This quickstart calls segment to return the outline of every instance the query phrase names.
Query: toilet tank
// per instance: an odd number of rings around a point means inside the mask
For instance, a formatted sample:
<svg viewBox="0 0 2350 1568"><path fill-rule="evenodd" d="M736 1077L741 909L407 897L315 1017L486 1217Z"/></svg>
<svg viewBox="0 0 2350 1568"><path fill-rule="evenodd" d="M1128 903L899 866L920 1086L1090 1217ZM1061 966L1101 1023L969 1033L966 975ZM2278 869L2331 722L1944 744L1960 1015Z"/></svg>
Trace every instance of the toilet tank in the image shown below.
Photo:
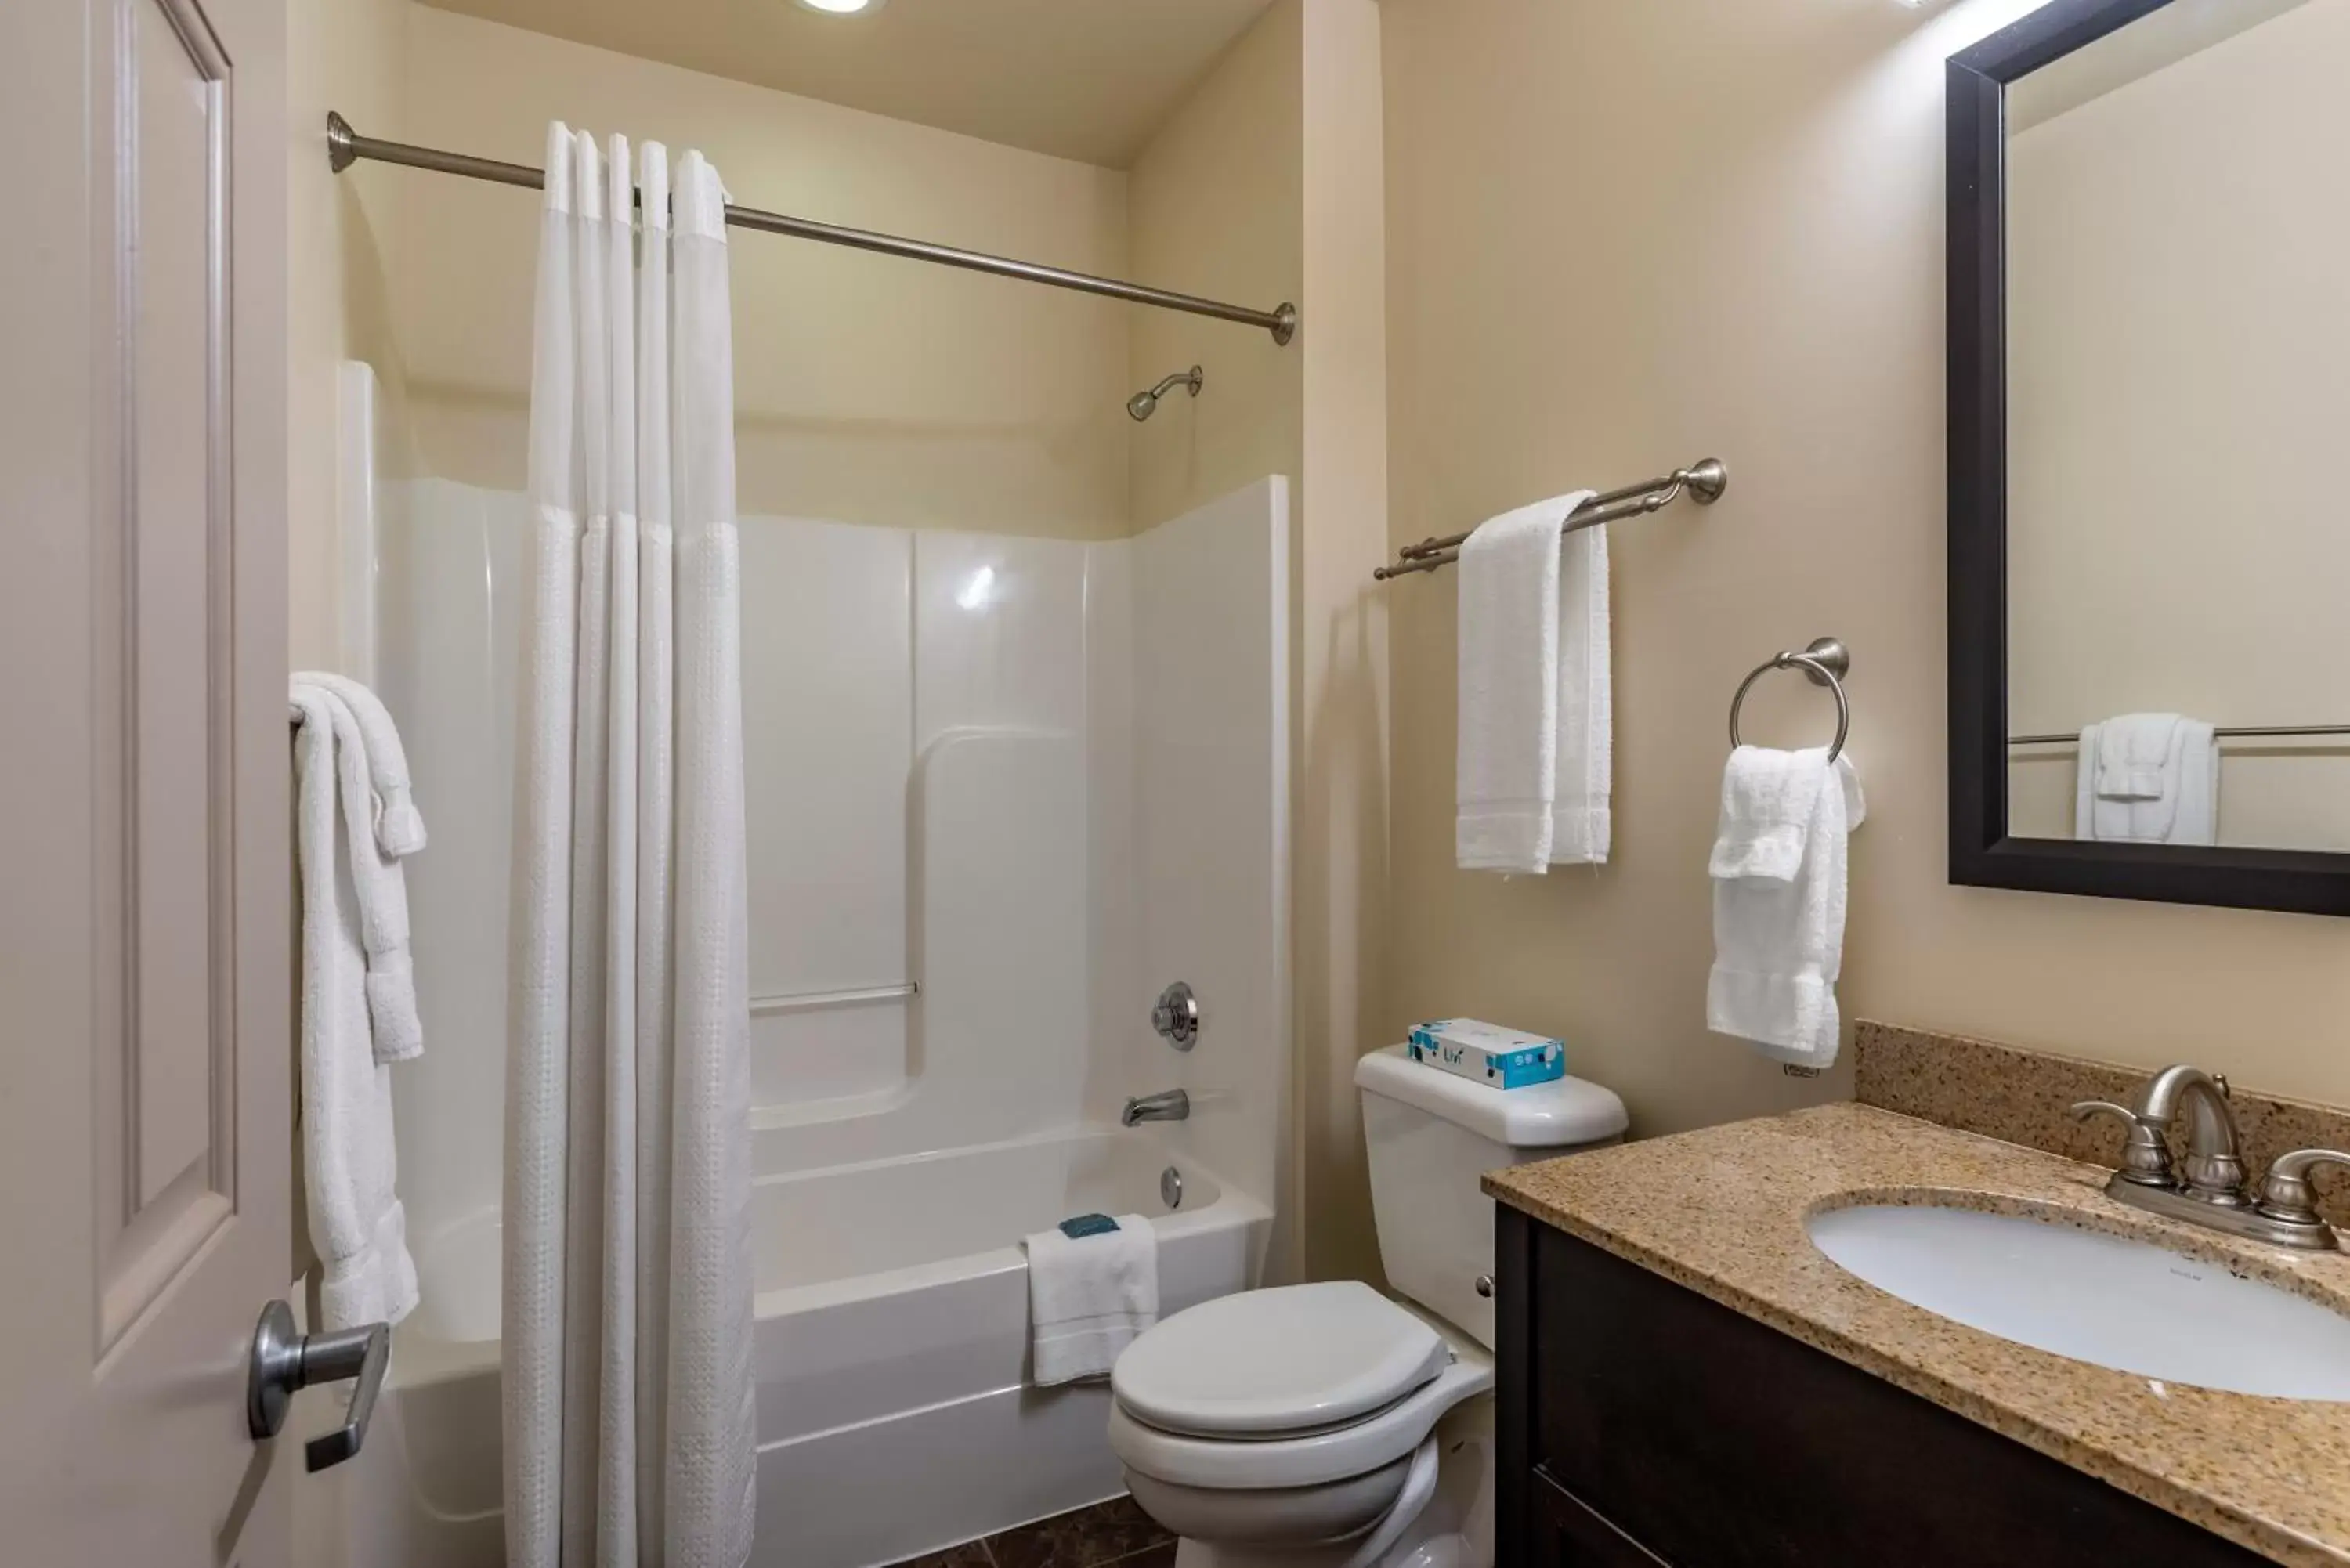
<svg viewBox="0 0 2350 1568"><path fill-rule="evenodd" d="M1486 1171L1620 1141L1629 1118L1614 1092L1571 1075L1547 1084L1503 1090L1411 1060L1400 1044L1362 1057L1355 1074L1363 1108L1367 1159L1382 1265L1394 1289L1492 1348L1495 1305L1478 1287L1494 1270L1493 1203L1480 1189L1480 1177Z"/></svg>

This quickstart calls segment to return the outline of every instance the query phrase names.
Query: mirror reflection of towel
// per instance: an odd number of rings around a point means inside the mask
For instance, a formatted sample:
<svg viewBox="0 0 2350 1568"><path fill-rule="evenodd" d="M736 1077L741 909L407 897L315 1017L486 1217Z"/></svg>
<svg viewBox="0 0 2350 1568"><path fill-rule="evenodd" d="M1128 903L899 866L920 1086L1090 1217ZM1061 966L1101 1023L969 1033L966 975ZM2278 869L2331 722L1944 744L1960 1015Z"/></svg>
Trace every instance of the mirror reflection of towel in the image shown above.
<svg viewBox="0 0 2350 1568"><path fill-rule="evenodd" d="M2213 725L2171 713L2134 713L2084 727L2078 747L2074 832L2076 840L2210 846L2216 843L2220 754Z"/></svg>

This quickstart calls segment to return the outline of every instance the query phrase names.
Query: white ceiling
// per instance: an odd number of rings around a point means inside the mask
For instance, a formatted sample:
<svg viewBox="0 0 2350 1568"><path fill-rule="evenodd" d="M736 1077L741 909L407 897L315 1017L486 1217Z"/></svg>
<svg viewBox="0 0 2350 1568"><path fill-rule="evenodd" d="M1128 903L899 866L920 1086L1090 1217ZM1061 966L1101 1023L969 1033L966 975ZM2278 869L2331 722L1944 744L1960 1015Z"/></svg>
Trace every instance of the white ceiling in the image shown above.
<svg viewBox="0 0 2350 1568"><path fill-rule="evenodd" d="M876 13L847 16L819 15L787 0L428 0L449 9L604 48L1107 167L1125 168L1221 52L1272 0L888 0Z"/></svg>

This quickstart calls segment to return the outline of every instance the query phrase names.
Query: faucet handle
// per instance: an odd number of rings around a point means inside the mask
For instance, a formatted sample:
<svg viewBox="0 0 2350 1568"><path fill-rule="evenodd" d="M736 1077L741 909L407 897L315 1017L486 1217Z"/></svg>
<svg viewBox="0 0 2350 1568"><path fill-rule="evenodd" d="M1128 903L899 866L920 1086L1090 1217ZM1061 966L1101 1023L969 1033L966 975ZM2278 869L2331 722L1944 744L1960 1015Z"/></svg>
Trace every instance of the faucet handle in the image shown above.
<svg viewBox="0 0 2350 1568"><path fill-rule="evenodd" d="M2262 1186L2257 1210L2269 1219L2293 1225L2319 1225L2323 1222L2316 1210L2314 1191L2307 1173L2317 1165L2330 1164L2350 1167L2350 1154L2321 1148L2308 1148L2280 1155L2272 1164Z"/></svg>
<svg viewBox="0 0 2350 1568"><path fill-rule="evenodd" d="M2119 1174L2126 1180L2139 1185L2168 1188L2176 1186L2169 1148L2159 1128L2129 1107L2108 1101L2088 1100L2074 1104L2069 1111L2074 1120L2085 1122L2098 1115L2111 1115L2121 1118L2128 1127Z"/></svg>

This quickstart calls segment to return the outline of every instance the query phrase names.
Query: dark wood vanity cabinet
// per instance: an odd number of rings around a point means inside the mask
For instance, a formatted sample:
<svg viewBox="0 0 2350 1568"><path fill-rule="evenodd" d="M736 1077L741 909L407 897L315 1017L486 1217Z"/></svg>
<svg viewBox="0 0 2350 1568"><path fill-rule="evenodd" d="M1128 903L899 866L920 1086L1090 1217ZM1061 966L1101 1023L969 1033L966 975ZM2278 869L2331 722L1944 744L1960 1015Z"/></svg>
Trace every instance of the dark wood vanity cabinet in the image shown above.
<svg viewBox="0 0 2350 1568"><path fill-rule="evenodd" d="M1501 1568L2013 1568L2124 1564L2157 1568L2241 1568L2265 1560L2214 1534L1598 1248L1498 1204L1497 1532Z"/></svg>

